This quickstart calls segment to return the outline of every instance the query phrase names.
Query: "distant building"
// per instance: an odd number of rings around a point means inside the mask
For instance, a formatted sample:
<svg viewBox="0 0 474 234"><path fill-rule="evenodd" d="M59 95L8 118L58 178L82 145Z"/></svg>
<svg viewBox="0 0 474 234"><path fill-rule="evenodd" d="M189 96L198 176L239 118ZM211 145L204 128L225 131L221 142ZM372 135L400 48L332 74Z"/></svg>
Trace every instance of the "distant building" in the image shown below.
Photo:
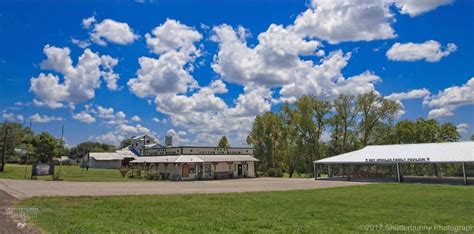
<svg viewBox="0 0 474 234"><path fill-rule="evenodd" d="M253 148L241 147L231 147L227 148L192 146L173 146L172 137L168 135L165 139L165 146L160 145L154 138L147 135L143 135L132 138L132 147L134 152L138 153L138 157L131 161L131 165L142 168L160 174L162 178L174 180L214 179L249 177L256 177L255 163L259 160L253 157Z"/></svg>
<svg viewBox="0 0 474 234"><path fill-rule="evenodd" d="M97 153L91 152L85 162L90 168L104 168L117 169L126 166L139 167L158 174L164 179L177 180L216 179L220 179L250 177L256 177L256 165L257 159L253 157L253 148L241 147L231 147L227 148L192 146L173 146L172 137L168 135L165 139L165 146L161 145L156 139L148 135L141 135L132 137L130 146L115 152L101 153Z"/></svg>
<svg viewBox="0 0 474 234"><path fill-rule="evenodd" d="M83 167L96 168L115 169L119 169L127 165L131 161L135 159L137 155L128 149L122 149L115 152L93 152L89 153L87 157L83 160L82 165Z"/></svg>

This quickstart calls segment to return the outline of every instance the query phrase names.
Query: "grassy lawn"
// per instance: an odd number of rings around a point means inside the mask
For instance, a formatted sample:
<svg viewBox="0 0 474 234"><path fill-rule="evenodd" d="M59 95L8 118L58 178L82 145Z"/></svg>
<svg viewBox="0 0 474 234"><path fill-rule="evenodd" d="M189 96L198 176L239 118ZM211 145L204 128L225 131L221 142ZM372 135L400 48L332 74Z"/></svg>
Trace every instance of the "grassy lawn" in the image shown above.
<svg viewBox="0 0 474 234"><path fill-rule="evenodd" d="M118 170L112 169L99 169L91 168L87 171L82 169L77 166L73 166L63 165L60 170L61 178L66 181L137 181L136 179L132 180L127 178L123 178L120 174ZM6 164L5 171L0 173L0 178L17 179L25 179L25 165L13 164ZM52 176L37 176L38 180L52 180ZM26 172L28 180L31 176L31 165L26 166L27 174ZM59 166L55 167L56 172L58 172Z"/></svg>
<svg viewBox="0 0 474 234"><path fill-rule="evenodd" d="M375 184L363 186L299 191L194 195L158 195L103 197L60 197L36 198L20 201L15 205L22 207L39 208L38 215L30 217L30 221L46 232L90 233L103 232L131 232L135 233L164 232L247 232L327 232L364 231L364 225L383 225L380 230L384 232L386 225L474 225L474 187L441 185L399 184Z"/></svg>

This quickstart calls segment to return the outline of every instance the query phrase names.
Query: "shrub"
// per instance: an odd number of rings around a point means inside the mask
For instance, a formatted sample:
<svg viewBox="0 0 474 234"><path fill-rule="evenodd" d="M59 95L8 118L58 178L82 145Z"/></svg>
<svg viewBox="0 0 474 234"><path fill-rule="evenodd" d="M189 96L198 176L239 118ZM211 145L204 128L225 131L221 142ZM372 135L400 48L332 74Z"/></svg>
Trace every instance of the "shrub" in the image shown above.
<svg viewBox="0 0 474 234"><path fill-rule="evenodd" d="M161 179L161 175L157 172L150 172L145 174L145 179L150 180L159 180Z"/></svg>
<svg viewBox="0 0 474 234"><path fill-rule="evenodd" d="M125 167L126 168L123 168L119 169L119 172L122 176L124 179L126 177L129 171L129 169Z"/></svg>
<svg viewBox="0 0 474 234"><path fill-rule="evenodd" d="M279 168L269 168L266 173L266 176L271 177L282 177L283 175L283 173L281 169Z"/></svg>
<svg viewBox="0 0 474 234"><path fill-rule="evenodd" d="M136 174L137 178L141 178L142 176L142 170L140 169L136 169Z"/></svg>

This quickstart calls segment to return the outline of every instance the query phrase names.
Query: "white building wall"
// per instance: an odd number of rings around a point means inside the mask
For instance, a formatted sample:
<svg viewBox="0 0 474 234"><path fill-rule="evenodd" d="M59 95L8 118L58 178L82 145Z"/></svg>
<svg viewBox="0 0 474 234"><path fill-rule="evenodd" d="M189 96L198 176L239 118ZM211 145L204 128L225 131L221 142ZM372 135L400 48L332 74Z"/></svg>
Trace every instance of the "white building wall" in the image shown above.
<svg viewBox="0 0 474 234"><path fill-rule="evenodd" d="M95 160L95 159L91 157L89 163L89 168L96 168L113 169L117 169L121 168L121 160Z"/></svg>

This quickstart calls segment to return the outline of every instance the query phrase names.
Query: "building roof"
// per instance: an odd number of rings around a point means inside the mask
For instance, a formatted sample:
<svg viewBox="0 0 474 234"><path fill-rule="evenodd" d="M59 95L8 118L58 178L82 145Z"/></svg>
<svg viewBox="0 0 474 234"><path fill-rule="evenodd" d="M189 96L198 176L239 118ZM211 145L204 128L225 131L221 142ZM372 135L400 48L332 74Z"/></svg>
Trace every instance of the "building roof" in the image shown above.
<svg viewBox="0 0 474 234"><path fill-rule="evenodd" d="M468 162L474 162L474 142L449 142L447 143L436 143L414 144L390 145L380 145L368 146L360 150L355 151L320 160L314 161L317 164L376 164L411 163L445 163Z"/></svg>
<svg viewBox="0 0 474 234"><path fill-rule="evenodd" d="M179 156L158 156L142 157L138 157L130 163L192 163L213 162L241 162L260 161L250 155L181 155Z"/></svg>
<svg viewBox="0 0 474 234"><path fill-rule="evenodd" d="M103 161L118 160L122 160L125 158L133 158L137 157L133 152L128 149L120 149L122 150L118 150L115 152L92 152L89 154L91 158L93 158L98 161Z"/></svg>

